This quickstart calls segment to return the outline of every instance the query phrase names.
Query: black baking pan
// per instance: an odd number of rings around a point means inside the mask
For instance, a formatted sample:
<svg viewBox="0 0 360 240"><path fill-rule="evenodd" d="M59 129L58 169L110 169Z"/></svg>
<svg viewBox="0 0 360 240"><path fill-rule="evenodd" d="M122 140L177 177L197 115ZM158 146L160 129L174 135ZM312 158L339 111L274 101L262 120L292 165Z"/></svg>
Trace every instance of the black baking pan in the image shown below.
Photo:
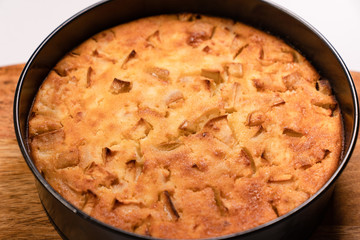
<svg viewBox="0 0 360 240"><path fill-rule="evenodd" d="M23 155L36 180L36 184L41 202L52 223L63 239L89 240L94 239L152 239L151 237L141 236L118 229L103 223L87 215L69 203L54 190L41 175L32 161L27 146L27 120L31 107L32 102L41 84L49 72L60 59L68 52L82 42L98 32L122 23L148 16L169 13L192 12L230 18L256 27L279 37L298 50L312 63L322 76L330 81L342 112L344 128L344 137L343 152L339 166L333 175L323 187L313 196L294 210L274 220L249 230L221 237L214 239L305 239L309 237L320 221L328 201L333 191L335 181L343 170L348 162L354 149L358 131L358 103L357 94L351 76L340 56L327 40L316 30L302 19L277 5L266 1L256 0L115 0L100 2L80 12L68 20L52 32L41 44L36 50L27 63L21 75L15 92L14 109L14 123L17 140Z"/></svg>

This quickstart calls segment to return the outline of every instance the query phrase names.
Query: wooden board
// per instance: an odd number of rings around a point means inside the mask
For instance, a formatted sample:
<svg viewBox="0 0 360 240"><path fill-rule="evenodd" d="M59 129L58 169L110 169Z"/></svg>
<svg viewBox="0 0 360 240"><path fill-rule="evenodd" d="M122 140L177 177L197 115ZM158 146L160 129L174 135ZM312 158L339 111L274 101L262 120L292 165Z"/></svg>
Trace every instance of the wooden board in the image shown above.
<svg viewBox="0 0 360 240"><path fill-rule="evenodd" d="M24 64L4 67L0 67L0 239L61 239L50 223L40 203L35 186L35 180L24 160L17 144L13 127L12 113L14 92L20 74ZM343 173L336 183L334 194L328 207L327 212L323 221L311 238L311 240L351 240L360 239L360 147L359 143L356 147L351 160ZM351 72L359 93L360 87L360 73Z"/></svg>

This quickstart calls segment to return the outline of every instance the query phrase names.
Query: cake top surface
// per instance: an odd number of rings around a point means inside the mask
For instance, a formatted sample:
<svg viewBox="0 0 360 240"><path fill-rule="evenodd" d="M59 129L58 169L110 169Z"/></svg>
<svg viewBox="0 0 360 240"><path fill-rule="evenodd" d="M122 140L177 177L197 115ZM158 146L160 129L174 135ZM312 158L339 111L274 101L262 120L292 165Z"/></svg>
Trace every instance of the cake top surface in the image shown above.
<svg viewBox="0 0 360 240"><path fill-rule="evenodd" d="M181 14L149 17L108 29L96 35L71 51L51 71L42 85L35 100L29 120L29 145L36 166L53 188L79 209L104 222L127 231L160 238L206 238L239 232L265 223L296 208L322 187L338 166L342 143L341 114L328 82L320 76L301 54L277 38L246 25L226 19L193 14Z"/></svg>

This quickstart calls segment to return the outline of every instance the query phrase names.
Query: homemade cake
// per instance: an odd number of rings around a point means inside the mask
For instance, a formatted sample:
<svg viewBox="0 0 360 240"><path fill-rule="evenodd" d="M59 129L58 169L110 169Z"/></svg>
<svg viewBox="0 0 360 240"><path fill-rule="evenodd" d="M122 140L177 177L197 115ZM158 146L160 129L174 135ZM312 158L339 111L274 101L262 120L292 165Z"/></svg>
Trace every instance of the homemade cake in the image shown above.
<svg viewBox="0 0 360 240"><path fill-rule="evenodd" d="M126 231L161 238L205 238L240 232L265 223L294 209L319 190L337 168L342 147L342 127L340 111L328 81L322 78L301 54L277 38L246 25L231 20L194 14L181 14L150 17L115 27L97 34L67 54L51 71L39 90L29 117L29 147L36 166L53 188L73 205L95 218Z"/></svg>

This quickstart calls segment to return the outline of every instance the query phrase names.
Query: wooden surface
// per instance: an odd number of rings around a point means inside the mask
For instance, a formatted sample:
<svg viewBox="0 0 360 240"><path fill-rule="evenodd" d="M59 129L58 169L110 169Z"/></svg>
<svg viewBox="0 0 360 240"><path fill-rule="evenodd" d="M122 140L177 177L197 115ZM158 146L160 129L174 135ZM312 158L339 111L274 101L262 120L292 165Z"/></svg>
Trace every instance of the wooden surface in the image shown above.
<svg viewBox="0 0 360 240"><path fill-rule="evenodd" d="M42 207L38 197L34 182L34 178L23 158L17 144L13 128L12 112L14 92L19 76L24 65L13 65L15 66L0 67L0 239L61 239L50 223ZM323 221L310 240L351 240L360 239L360 140L351 159L345 170L336 183L334 194L328 207L327 212ZM360 93L360 73L352 72L352 75L357 86Z"/></svg>

